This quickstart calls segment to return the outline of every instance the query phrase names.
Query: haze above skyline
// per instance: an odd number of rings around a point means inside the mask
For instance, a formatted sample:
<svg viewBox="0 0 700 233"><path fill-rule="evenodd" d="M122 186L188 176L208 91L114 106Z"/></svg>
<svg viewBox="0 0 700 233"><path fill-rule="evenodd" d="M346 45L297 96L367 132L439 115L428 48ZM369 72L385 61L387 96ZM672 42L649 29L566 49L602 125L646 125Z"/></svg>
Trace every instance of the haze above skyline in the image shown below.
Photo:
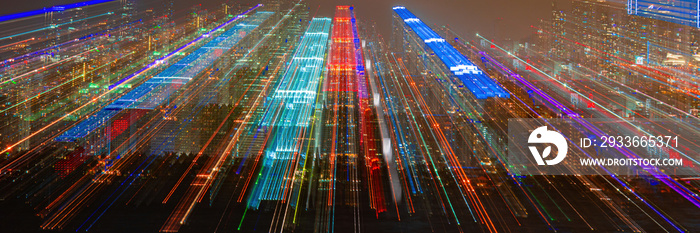
<svg viewBox="0 0 700 233"><path fill-rule="evenodd" d="M377 23L380 31L386 38L390 37L391 23L391 7L398 5L403 5L422 18L428 19L426 23L430 25L449 25L462 36L473 33L479 33L488 37L509 38L516 40L520 40L532 35L534 31L529 26L536 24L542 19L548 19L551 13L551 0L516 1L508 0L493 0L487 1L465 0L434 0L430 1L416 0L337 0L330 1L323 0L307 0L307 5L311 8L310 15L320 17L332 17L336 5L353 5L357 8L356 12L359 18ZM67 0L42 0L40 1L14 1L7 4L0 11L0 15L28 11L45 7L83 1ZM175 0L175 11L185 10L197 4L202 4L202 9L211 9L218 6L222 1ZM157 0L146 0L137 2L139 8L153 8ZM251 4L261 2L254 0L227 1ZM557 1L564 5L569 5L567 1Z"/></svg>

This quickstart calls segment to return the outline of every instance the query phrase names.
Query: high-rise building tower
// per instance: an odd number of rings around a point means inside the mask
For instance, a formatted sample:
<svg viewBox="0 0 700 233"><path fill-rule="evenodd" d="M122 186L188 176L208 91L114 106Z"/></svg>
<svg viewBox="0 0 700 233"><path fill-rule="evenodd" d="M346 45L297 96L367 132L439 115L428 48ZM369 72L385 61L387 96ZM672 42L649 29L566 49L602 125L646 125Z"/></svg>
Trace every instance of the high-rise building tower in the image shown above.
<svg viewBox="0 0 700 233"><path fill-rule="evenodd" d="M636 15L656 19L688 26L700 27L699 15L700 13L700 4L695 0L671 0L673 1L665 0L627 0L627 13L631 15Z"/></svg>

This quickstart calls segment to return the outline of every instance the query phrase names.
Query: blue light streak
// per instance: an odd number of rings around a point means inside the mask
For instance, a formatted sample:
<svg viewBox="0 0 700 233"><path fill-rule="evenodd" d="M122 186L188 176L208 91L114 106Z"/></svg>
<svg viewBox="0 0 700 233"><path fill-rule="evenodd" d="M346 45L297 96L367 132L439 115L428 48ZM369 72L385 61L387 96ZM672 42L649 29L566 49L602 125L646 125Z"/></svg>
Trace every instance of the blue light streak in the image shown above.
<svg viewBox="0 0 700 233"><path fill-rule="evenodd" d="M509 93L502 88L496 81L484 74L484 72L452 46L443 38L434 31L413 14L404 7L398 6L393 8L397 15L402 18L405 24L410 27L413 31L435 54L449 69L456 77L458 77L469 90L477 99L484 99L492 97L510 98Z"/></svg>
<svg viewBox="0 0 700 233"><path fill-rule="evenodd" d="M260 23L271 16L273 12L258 12L252 16L226 31L216 38L191 53L181 60L143 83L115 101L54 139L56 141L74 141L84 137L108 121L123 109L153 109L169 99L170 95L181 88L202 71L213 63L252 30L256 28L258 24L251 26L255 23ZM195 40L165 56L169 58L173 55L221 28L238 19L260 6L260 4L199 37ZM117 84L110 86L110 90L122 83L127 81L136 75L165 59L158 59L157 61L129 76L122 80ZM239 32L245 32L243 37Z"/></svg>

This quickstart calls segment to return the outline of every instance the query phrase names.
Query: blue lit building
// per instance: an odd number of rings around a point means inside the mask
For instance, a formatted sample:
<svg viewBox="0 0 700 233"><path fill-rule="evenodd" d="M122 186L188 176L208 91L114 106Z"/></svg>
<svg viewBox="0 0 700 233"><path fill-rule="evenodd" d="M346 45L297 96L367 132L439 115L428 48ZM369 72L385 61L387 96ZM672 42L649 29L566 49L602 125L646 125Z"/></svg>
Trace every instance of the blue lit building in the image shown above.
<svg viewBox="0 0 700 233"><path fill-rule="evenodd" d="M499 83L492 79L480 69L480 68L451 45L443 38L411 12L402 6L397 6L393 8L394 12L394 35L395 43L401 43L401 47L396 45L399 51L403 51L407 54L415 54L428 71L431 67L436 68L436 73L444 73L459 80L457 86L463 87L477 99L485 99L493 97L510 98L509 93L502 88Z"/></svg>
<svg viewBox="0 0 700 233"><path fill-rule="evenodd" d="M700 22L698 19L700 16L700 3L696 0L627 0L627 10L628 14L641 16L689 26L700 28Z"/></svg>
<svg viewBox="0 0 700 233"><path fill-rule="evenodd" d="M55 138L55 141L74 141L85 138L92 132L103 126L125 109L153 110L166 103L175 92L181 89L193 79L197 78L201 73L226 53L237 45L245 37L254 30L274 13L265 11L258 11L249 15L243 14L229 21L229 23L242 18L239 23L227 29L215 29L212 33L223 31L204 45L189 53L183 58L169 65L161 72L144 82L102 109ZM127 77L111 85L110 88L117 88L132 77ZM209 33L199 38L209 38L211 34ZM154 64L169 64L164 62L157 62Z"/></svg>

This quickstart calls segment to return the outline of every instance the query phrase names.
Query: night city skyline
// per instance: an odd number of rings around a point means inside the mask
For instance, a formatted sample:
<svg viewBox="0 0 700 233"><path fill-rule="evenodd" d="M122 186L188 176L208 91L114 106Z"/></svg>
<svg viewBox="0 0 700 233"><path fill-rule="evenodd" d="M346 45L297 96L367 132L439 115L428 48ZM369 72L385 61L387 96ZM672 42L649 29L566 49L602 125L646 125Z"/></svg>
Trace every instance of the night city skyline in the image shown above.
<svg viewBox="0 0 700 233"><path fill-rule="evenodd" d="M44 0L9 2L0 11L0 232L549 232L700 232L700 27L700 2L687 0L609 0L465 1L446 0L334 1L310 0Z"/></svg>
<svg viewBox="0 0 700 233"><path fill-rule="evenodd" d="M552 0L517 1L505 0L483 1L460 1L440 0L432 1L410 0L403 1L397 0L386 1L354 0L339 0L333 1L311 0L306 3L311 14L316 14L320 17L333 17L336 5L351 5L365 10L356 13L359 17L377 24L382 32L390 33L391 27L391 7L401 5L415 9L417 14L431 18L431 23L441 25L451 25L462 34L471 34L479 32L483 34L493 35L496 31L505 37L516 40L521 40L536 33L529 26L539 23L541 19L548 19L552 9ZM23 12L45 7L82 1L78 0L44 0L27 2L19 1L9 3L8 7L0 9L0 16L19 12ZM207 1L191 0L174 1L176 9L188 9L192 6L202 4L202 9L210 9L216 6L221 2L225 2L249 4L256 4L260 1L250 0ZM158 1L152 0L136 1L136 7L144 10L158 7ZM555 0L561 9L567 10L572 6L570 1ZM461 23L475 21L477 23Z"/></svg>

